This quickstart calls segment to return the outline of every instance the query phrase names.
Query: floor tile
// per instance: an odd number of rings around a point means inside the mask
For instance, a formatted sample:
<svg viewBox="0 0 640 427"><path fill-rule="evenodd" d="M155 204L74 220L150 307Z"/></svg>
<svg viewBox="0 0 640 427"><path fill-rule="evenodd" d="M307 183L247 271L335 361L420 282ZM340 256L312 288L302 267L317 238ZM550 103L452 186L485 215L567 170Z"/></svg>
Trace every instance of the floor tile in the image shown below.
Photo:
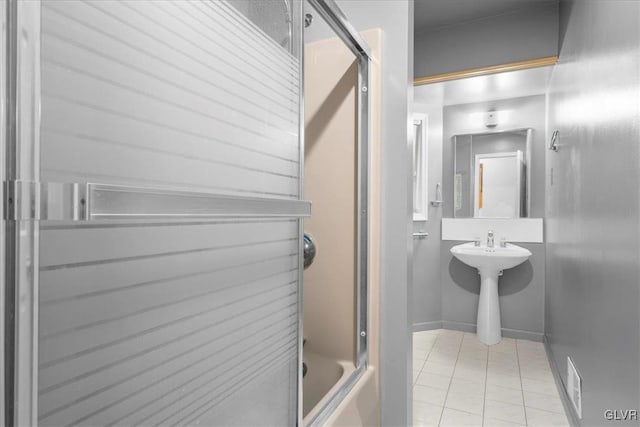
<svg viewBox="0 0 640 427"><path fill-rule="evenodd" d="M518 364L518 355L515 353L504 353L489 351L489 362L506 363L513 363Z"/></svg>
<svg viewBox="0 0 640 427"><path fill-rule="evenodd" d="M434 348L454 348L459 349L461 345L461 339L453 338L448 338L438 337L436 341L434 343Z"/></svg>
<svg viewBox="0 0 640 427"><path fill-rule="evenodd" d="M507 363L501 364L494 362L489 361L487 365L487 372L493 374L518 377L520 376L520 372L519 368L517 364L509 364Z"/></svg>
<svg viewBox="0 0 640 427"><path fill-rule="evenodd" d="M523 378L534 379L532 380L543 381L549 383L555 383L554 377L549 368L544 369L542 368L537 368L527 367L520 365L520 376Z"/></svg>
<svg viewBox="0 0 640 427"><path fill-rule="evenodd" d="M541 342L526 340L517 339L516 341L516 345L519 350L521 349L523 350L532 351L545 352L544 344Z"/></svg>
<svg viewBox="0 0 640 427"><path fill-rule="evenodd" d="M450 357L456 358L460 350L459 346L443 346L433 345L435 346L431 349L431 353L433 353L450 358L452 358Z"/></svg>
<svg viewBox="0 0 640 427"><path fill-rule="evenodd" d="M446 397L444 406L447 408L459 410L475 414L482 415L484 406L484 393L481 394L467 391L449 391Z"/></svg>
<svg viewBox="0 0 640 427"><path fill-rule="evenodd" d="M437 336L430 334L426 334L414 333L413 336L413 343L428 343L432 344L433 343L437 340Z"/></svg>
<svg viewBox="0 0 640 427"><path fill-rule="evenodd" d="M483 384L487 383L486 382L486 371L483 369L472 369L456 367L452 377L457 380L461 380Z"/></svg>
<svg viewBox="0 0 640 427"><path fill-rule="evenodd" d="M524 404L517 405L504 402L489 400L485 400L484 415L487 418L493 418L511 422L522 425L526 424Z"/></svg>
<svg viewBox="0 0 640 427"><path fill-rule="evenodd" d="M433 347L435 343L435 339L423 340L425 339L419 340L415 340L415 338L412 345L414 350L418 349L423 350L429 350Z"/></svg>
<svg viewBox="0 0 640 427"><path fill-rule="evenodd" d="M522 388L520 376L507 375L499 373L496 373L492 371L488 371L487 376L487 386L497 386L519 390L523 389Z"/></svg>
<svg viewBox="0 0 640 427"><path fill-rule="evenodd" d="M485 392L485 397L487 400L491 400L514 404L523 405L523 398L521 390L512 388L508 388L492 385L487 384Z"/></svg>
<svg viewBox="0 0 640 427"><path fill-rule="evenodd" d="M546 351L542 350L536 350L528 348L523 348L519 345L517 348L518 357L522 359L543 360L548 361Z"/></svg>
<svg viewBox="0 0 640 427"><path fill-rule="evenodd" d="M416 360L422 360L422 361L426 360L429 354L430 350L417 349L413 349L413 359Z"/></svg>
<svg viewBox="0 0 640 427"><path fill-rule="evenodd" d="M509 338L502 338L500 342L497 344L489 346L489 352L497 352L516 353L516 340Z"/></svg>
<svg viewBox="0 0 640 427"><path fill-rule="evenodd" d="M414 426L423 425L432 425L437 426L440 420L441 415L444 407L440 406L417 401L413 401L413 414Z"/></svg>
<svg viewBox="0 0 640 427"><path fill-rule="evenodd" d="M454 376L451 381L450 385L448 389L450 393L453 392L471 392L480 395L484 395L486 386L483 382L470 381L465 379L459 379Z"/></svg>
<svg viewBox="0 0 640 427"><path fill-rule="evenodd" d="M545 427L556 426L569 427L568 420L564 414L559 414L541 410L525 407L525 409L527 420L527 425L537 427Z"/></svg>
<svg viewBox="0 0 640 427"><path fill-rule="evenodd" d="M478 427L482 426L483 419L481 415L474 414L445 407L443 411L442 416L440 422L440 427Z"/></svg>
<svg viewBox="0 0 640 427"><path fill-rule="evenodd" d="M532 392L542 394L546 394L552 396L559 396L557 388L554 382L542 381L524 377L526 378L522 378L522 389L526 392Z"/></svg>
<svg viewBox="0 0 640 427"><path fill-rule="evenodd" d="M432 350L429 354L427 358L428 360L444 364L455 364L457 357L457 351L452 353L446 353L440 352L436 350Z"/></svg>
<svg viewBox="0 0 640 427"><path fill-rule="evenodd" d="M422 368L423 371L434 373L441 375L450 376L453 374L455 366L454 364L447 364L435 362L428 360L424 364Z"/></svg>
<svg viewBox="0 0 640 427"><path fill-rule="evenodd" d="M437 423L433 423L418 419L414 419L413 422L413 427L439 427L439 424Z"/></svg>
<svg viewBox="0 0 640 427"><path fill-rule="evenodd" d="M526 406L531 408L538 409L561 414L565 413L563 404L559 396L555 395L541 394L525 390L524 393L524 402Z"/></svg>
<svg viewBox="0 0 640 427"><path fill-rule="evenodd" d="M466 347L463 345L460 349L458 357L459 359L472 360L480 360L487 361L488 354L486 350L472 348Z"/></svg>
<svg viewBox="0 0 640 427"><path fill-rule="evenodd" d="M455 371L466 371L472 373L481 373L485 376L488 368L486 362L482 361L483 360L473 361L466 360L458 360L455 366Z"/></svg>
<svg viewBox="0 0 640 427"><path fill-rule="evenodd" d="M475 334L444 330L419 332L414 337L414 397L414 426L434 427L439 426L481 426L490 427L530 425L537 426L568 426L568 422L558 393L545 350L541 343L524 340L503 339L498 345L486 346L478 342Z"/></svg>
<svg viewBox="0 0 640 427"><path fill-rule="evenodd" d="M487 366L487 362L486 358L466 357L459 355L457 361L456 365L459 367L480 368L486 370Z"/></svg>
<svg viewBox="0 0 640 427"><path fill-rule="evenodd" d="M419 342L414 341L412 345L413 350L430 351L434 344L433 343Z"/></svg>
<svg viewBox="0 0 640 427"><path fill-rule="evenodd" d="M489 418L485 416L484 419L484 424L483 422L484 427L520 427L524 425L525 424L518 424L513 422L502 420Z"/></svg>
<svg viewBox="0 0 640 427"><path fill-rule="evenodd" d="M421 385L441 389L447 390L449 387L451 381L451 377L447 375L443 375L437 374L430 372L425 371L420 373L415 383Z"/></svg>
<svg viewBox="0 0 640 427"><path fill-rule="evenodd" d="M434 405L443 406L446 398L447 390L439 389L432 387L417 385L415 385L413 389L413 400Z"/></svg>

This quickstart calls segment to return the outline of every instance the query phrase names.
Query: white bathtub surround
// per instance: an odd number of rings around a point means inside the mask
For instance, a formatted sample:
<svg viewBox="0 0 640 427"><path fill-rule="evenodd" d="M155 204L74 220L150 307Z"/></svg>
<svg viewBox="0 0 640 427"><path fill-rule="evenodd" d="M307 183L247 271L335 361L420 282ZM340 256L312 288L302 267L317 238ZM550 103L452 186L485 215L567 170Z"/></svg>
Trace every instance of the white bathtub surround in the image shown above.
<svg viewBox="0 0 640 427"><path fill-rule="evenodd" d="M522 426L569 426L551 371L544 348L542 343L505 338L497 345L489 346L479 343L475 334L442 329L414 333L413 356L414 383L413 390L414 426Z"/></svg>
<svg viewBox="0 0 640 427"><path fill-rule="evenodd" d="M467 241L472 241L478 238L485 240L489 230L494 230L494 240L497 244L503 239L509 242L538 243L543 243L543 218L492 219L478 218L442 218L442 240Z"/></svg>
<svg viewBox="0 0 640 427"><path fill-rule="evenodd" d="M353 372L356 368L351 361L337 360L333 358L327 357L305 348L303 359L307 366L307 373L303 379L303 411L304 423L308 423L313 419Z"/></svg>

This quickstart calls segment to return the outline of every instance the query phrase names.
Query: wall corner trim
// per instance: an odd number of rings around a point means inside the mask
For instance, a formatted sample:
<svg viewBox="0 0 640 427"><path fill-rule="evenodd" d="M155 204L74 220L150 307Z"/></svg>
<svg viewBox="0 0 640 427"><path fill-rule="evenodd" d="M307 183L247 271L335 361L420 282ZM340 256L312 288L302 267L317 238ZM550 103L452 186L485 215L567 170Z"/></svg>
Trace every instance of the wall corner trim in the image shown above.
<svg viewBox="0 0 640 427"><path fill-rule="evenodd" d="M542 67L556 64L558 61L558 56L552 56L521 61L484 67L470 69L433 75L414 78L414 86L436 83L459 79L500 73L504 72L521 70Z"/></svg>

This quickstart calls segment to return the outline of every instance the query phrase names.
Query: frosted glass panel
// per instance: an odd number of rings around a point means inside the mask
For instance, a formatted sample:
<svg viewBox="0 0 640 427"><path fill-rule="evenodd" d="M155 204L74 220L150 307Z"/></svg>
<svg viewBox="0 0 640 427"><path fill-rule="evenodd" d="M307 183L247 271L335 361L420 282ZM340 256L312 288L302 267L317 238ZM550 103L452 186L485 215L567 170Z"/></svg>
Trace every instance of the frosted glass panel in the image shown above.
<svg viewBox="0 0 640 427"><path fill-rule="evenodd" d="M212 190L222 194L263 195L296 198L298 193L298 101L298 61L234 8L222 1L124 1L44 1L42 13L42 176L44 180L63 182L87 181L104 183Z"/></svg>
<svg viewBox="0 0 640 427"><path fill-rule="evenodd" d="M147 221L40 222L40 268L38 416L40 425L296 425L297 383L299 224L298 218L199 220L179 218ZM299 63L286 46L225 1L87 1L43 1L41 18L41 174L43 182L108 184L235 196L295 200L299 199Z"/></svg>
<svg viewBox="0 0 640 427"><path fill-rule="evenodd" d="M188 424L245 389L283 380L281 376L270 376L274 371L295 368L297 305L297 221L247 222L229 223L111 226L107 224L89 228L43 227L41 233L40 337L39 408L41 425L107 425L113 423L129 425L154 424L166 419Z"/></svg>

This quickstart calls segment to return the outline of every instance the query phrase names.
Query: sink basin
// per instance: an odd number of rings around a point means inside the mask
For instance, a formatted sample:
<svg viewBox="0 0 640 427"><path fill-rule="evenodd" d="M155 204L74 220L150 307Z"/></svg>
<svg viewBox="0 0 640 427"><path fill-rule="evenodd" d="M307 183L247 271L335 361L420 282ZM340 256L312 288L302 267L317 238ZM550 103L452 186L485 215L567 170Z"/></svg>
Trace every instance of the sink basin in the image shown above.
<svg viewBox="0 0 640 427"><path fill-rule="evenodd" d="M451 249L451 253L461 261L470 266L477 268L481 273L486 271L487 273L498 272L501 270L508 269L516 266L527 260L531 255L530 251L517 245L509 244L505 247L499 247L489 248L485 246L477 246L473 242L462 244L455 246Z"/></svg>
<svg viewBox="0 0 640 427"><path fill-rule="evenodd" d="M499 302L498 283L502 270L515 267L526 261L532 254L528 249L512 244L508 244L504 247L489 248L485 246L475 246L474 242L457 245L451 248L451 253L462 262L477 269L481 277L481 281L477 320L477 339L487 345L497 344L501 339L501 326Z"/></svg>

